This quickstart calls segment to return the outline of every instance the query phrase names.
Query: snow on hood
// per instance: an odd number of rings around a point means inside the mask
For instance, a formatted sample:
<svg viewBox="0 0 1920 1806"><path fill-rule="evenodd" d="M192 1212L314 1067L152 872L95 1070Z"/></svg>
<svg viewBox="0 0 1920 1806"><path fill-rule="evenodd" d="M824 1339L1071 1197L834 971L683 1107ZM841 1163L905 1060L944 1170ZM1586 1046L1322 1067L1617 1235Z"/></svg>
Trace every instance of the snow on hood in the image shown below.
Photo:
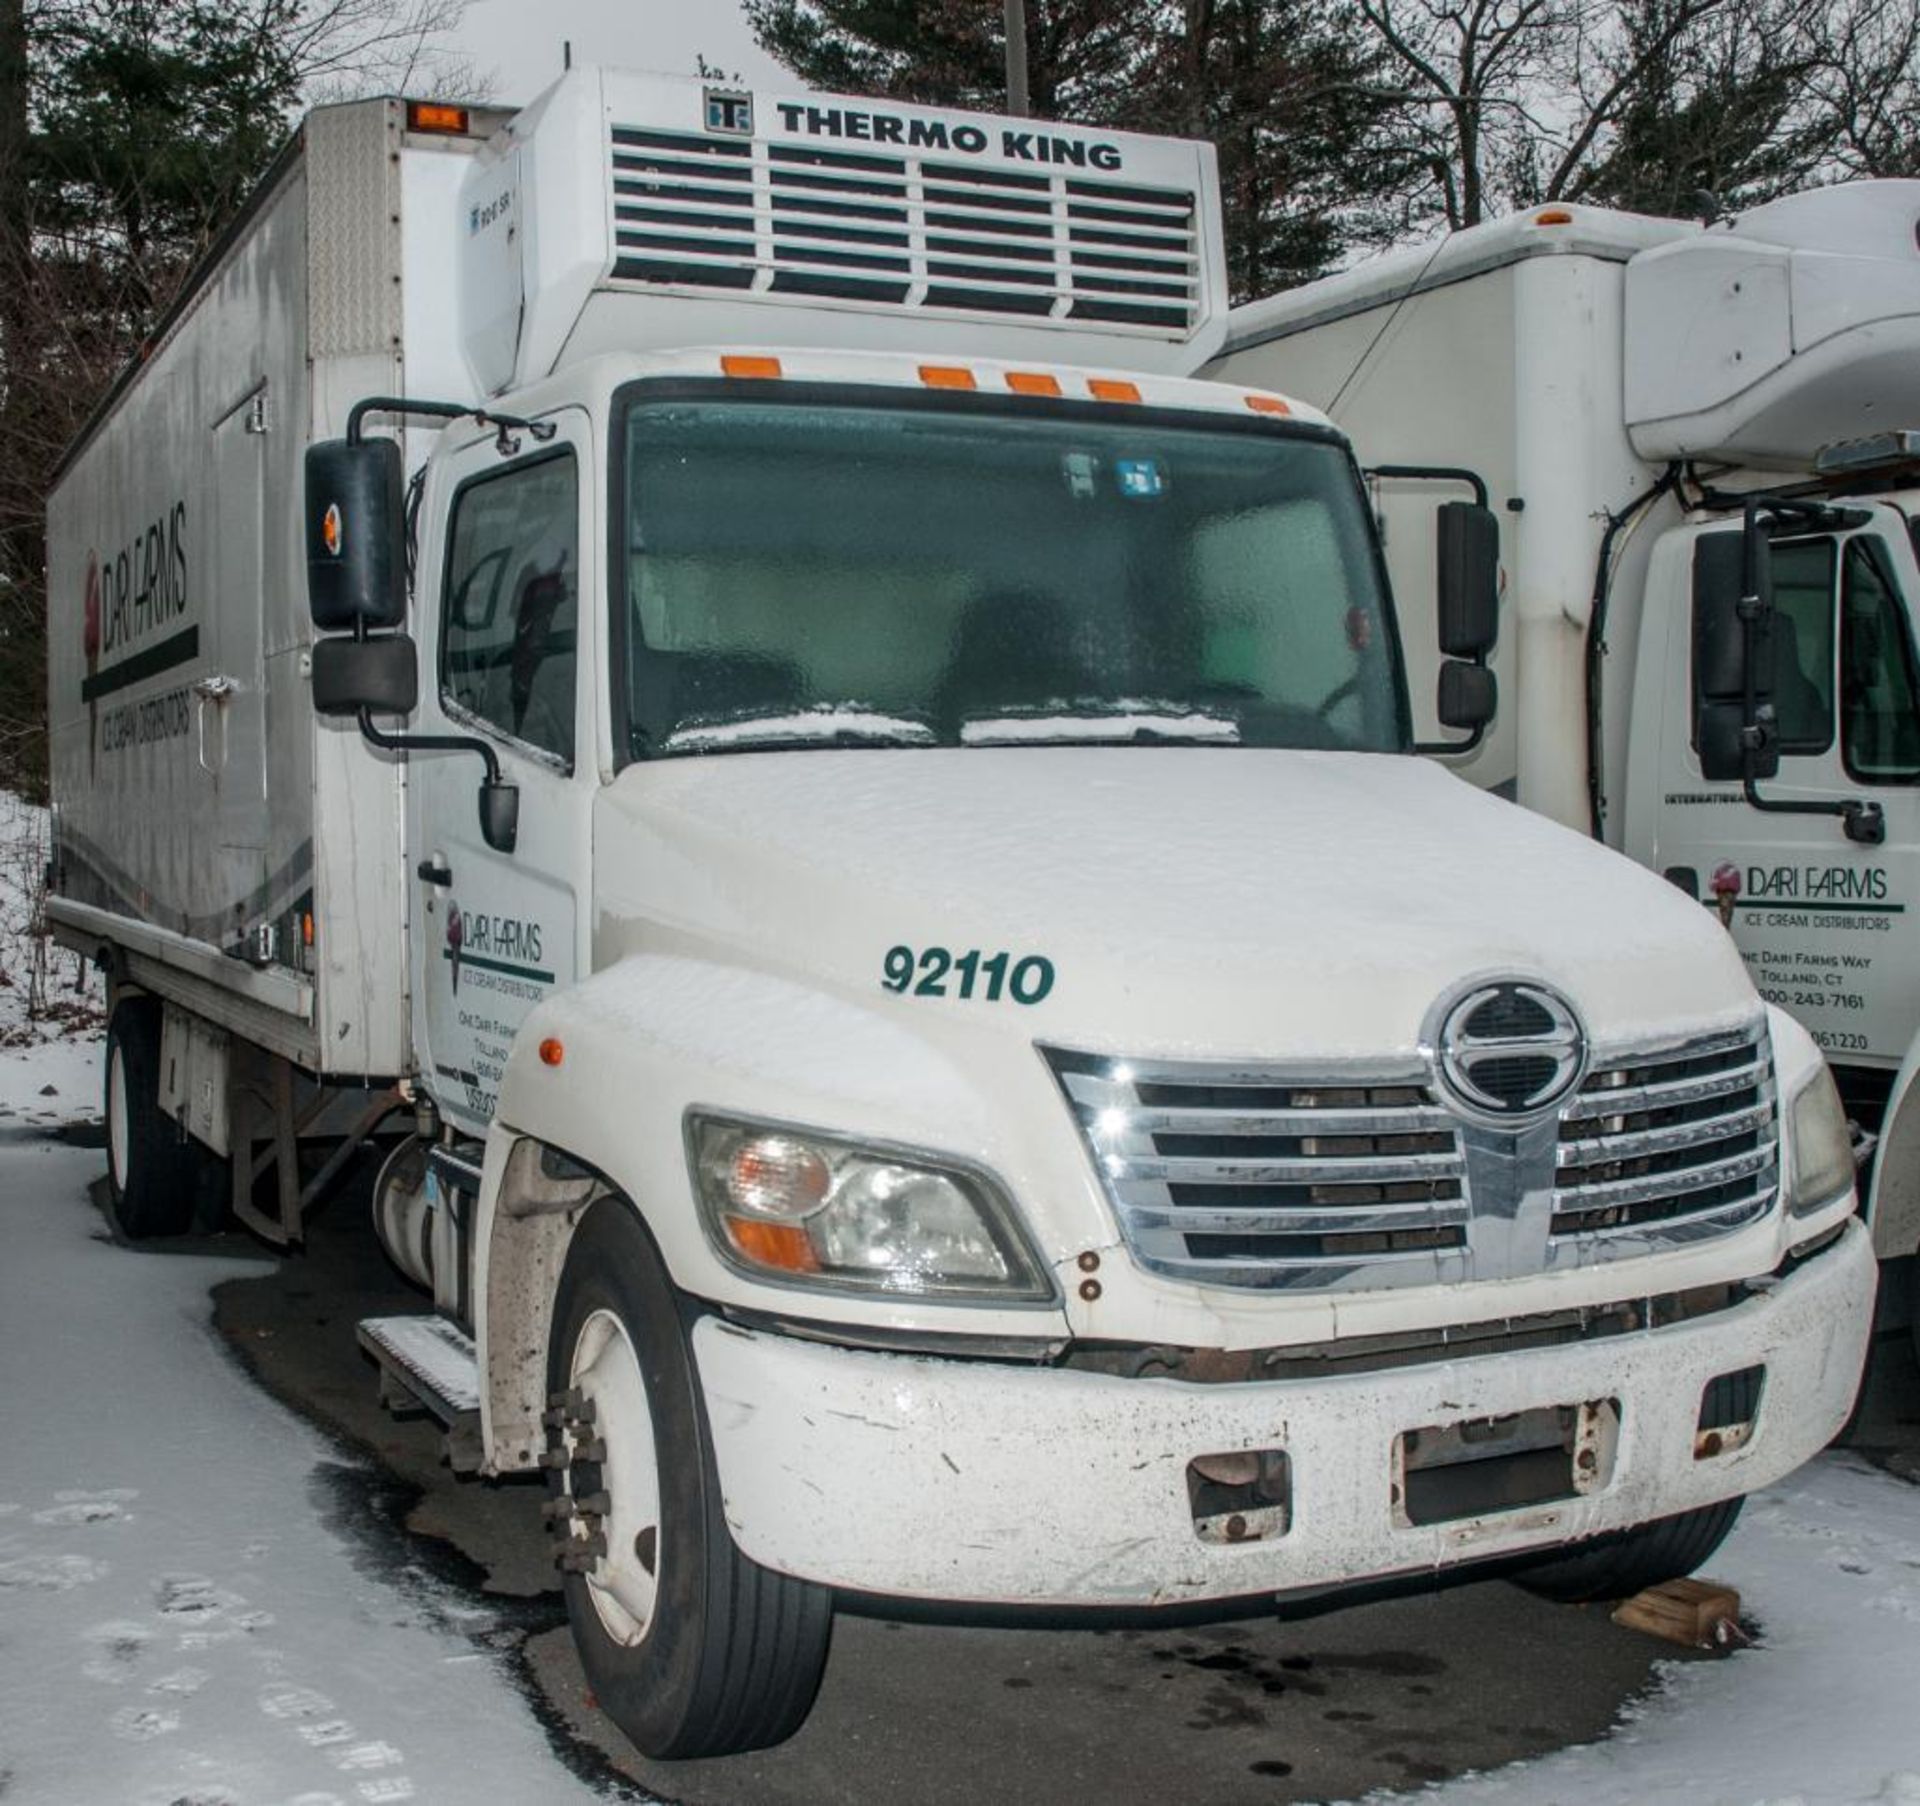
<svg viewBox="0 0 1920 1806"><path fill-rule="evenodd" d="M642 949L691 952L906 1010L946 1009L1003 1020L1022 1037L1107 1051L1172 1055L1361 1056L1410 1051L1439 995L1473 976L1520 972L1560 986L1602 1043L1727 1022L1759 1007L1731 941L1699 905L1622 857L1414 758L1239 748L985 748L728 753L631 765L602 797L596 824L596 965ZM1046 957L1057 981L1038 1006L918 995L890 997L881 982L890 948Z"/></svg>

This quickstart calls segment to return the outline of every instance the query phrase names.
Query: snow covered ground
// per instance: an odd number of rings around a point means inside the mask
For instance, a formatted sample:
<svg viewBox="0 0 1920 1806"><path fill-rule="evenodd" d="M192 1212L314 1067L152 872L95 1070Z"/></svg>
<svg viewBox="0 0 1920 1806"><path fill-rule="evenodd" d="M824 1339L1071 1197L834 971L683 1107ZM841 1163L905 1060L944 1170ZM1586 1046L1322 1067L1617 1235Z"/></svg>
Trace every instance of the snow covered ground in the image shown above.
<svg viewBox="0 0 1920 1806"><path fill-rule="evenodd" d="M0 789L0 1129L21 1123L59 1124L96 1110L99 1090L99 983L72 955L57 951L36 929L40 886L47 856L47 813Z"/></svg>
<svg viewBox="0 0 1920 1806"><path fill-rule="evenodd" d="M1920 1806L1920 1491L1842 1453L1830 1453L1749 1504L1734 1535L1710 1563L1708 1572L1742 1588L1743 1610L1762 1625L1761 1643L1720 1661L1666 1667L1659 1692L1636 1706L1608 1740L1484 1776L1469 1776L1414 1797L1464 1806L1886 1806Z"/></svg>
<svg viewBox="0 0 1920 1806"><path fill-rule="evenodd" d="M384 1802L559 1802L596 1797L558 1762L532 1711L501 1669L495 1613L417 1572L388 1577L329 1520L324 1503L351 1460L256 1388L222 1349L211 1326L210 1286L246 1268L238 1261L129 1250L112 1244L86 1195L102 1157L16 1131L0 1132L0 1207L7 1214L8 1256L0 1265L0 1758L0 1795L12 1806L369 1806Z"/></svg>

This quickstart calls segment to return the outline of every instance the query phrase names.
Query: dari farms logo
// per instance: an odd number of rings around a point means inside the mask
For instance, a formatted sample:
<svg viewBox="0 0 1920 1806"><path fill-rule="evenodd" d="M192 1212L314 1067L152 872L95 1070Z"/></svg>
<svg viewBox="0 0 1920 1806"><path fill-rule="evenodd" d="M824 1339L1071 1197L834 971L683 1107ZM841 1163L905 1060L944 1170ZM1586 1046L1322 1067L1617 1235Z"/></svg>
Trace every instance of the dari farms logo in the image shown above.
<svg viewBox="0 0 1920 1806"><path fill-rule="evenodd" d="M100 703L118 692L198 659L199 627L188 618L192 601L188 557L186 504L182 499L148 522L111 553L89 549L84 570L81 621L84 673L80 693L89 710L91 772L101 751L114 752L175 737L188 731L187 690L181 688L114 706L102 717Z"/></svg>
<svg viewBox="0 0 1920 1806"><path fill-rule="evenodd" d="M465 938L465 921L462 913L457 905L449 903L445 929L446 956L450 964L452 991L457 995L459 988L461 961Z"/></svg>

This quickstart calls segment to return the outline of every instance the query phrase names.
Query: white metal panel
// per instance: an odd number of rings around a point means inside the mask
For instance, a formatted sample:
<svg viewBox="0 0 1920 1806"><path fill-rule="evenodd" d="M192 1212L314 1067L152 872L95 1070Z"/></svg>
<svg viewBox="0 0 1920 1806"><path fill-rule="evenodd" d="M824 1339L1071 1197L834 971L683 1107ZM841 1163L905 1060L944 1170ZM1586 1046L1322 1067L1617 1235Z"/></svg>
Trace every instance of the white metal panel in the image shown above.
<svg viewBox="0 0 1920 1806"><path fill-rule="evenodd" d="M521 232L524 310L512 380L520 384L598 351L725 343L851 347L1010 355L1023 339L1049 359L1168 371L1189 369L1219 342L1225 287L1214 155L1206 144L814 94L736 93L673 77L578 69L525 111L504 135L513 148L475 166L466 190L469 357L490 387L506 381L500 356L511 299L484 289L516 279L505 234Z"/></svg>
<svg viewBox="0 0 1920 1806"><path fill-rule="evenodd" d="M1625 411L1635 445L1645 458L1713 457L1775 468L1802 468L1824 443L1920 419L1920 267L1914 256L1914 233L1920 217L1920 181L1869 181L1819 189L1746 212L1687 241L1657 247L1634 259L1628 271Z"/></svg>

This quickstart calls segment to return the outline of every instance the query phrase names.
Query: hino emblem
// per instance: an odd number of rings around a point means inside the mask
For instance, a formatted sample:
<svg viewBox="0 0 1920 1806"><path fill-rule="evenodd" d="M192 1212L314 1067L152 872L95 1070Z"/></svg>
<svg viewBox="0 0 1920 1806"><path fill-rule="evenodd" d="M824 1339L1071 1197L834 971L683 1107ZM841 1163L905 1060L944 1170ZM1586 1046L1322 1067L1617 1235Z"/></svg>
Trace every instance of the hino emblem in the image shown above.
<svg viewBox="0 0 1920 1806"><path fill-rule="evenodd" d="M1458 1102L1472 1114L1504 1122L1540 1116L1562 1102L1585 1076L1588 1048L1585 1032L1570 1002L1546 986L1519 980L1494 980L1474 986L1444 1010L1433 1053L1439 1077Z"/></svg>

